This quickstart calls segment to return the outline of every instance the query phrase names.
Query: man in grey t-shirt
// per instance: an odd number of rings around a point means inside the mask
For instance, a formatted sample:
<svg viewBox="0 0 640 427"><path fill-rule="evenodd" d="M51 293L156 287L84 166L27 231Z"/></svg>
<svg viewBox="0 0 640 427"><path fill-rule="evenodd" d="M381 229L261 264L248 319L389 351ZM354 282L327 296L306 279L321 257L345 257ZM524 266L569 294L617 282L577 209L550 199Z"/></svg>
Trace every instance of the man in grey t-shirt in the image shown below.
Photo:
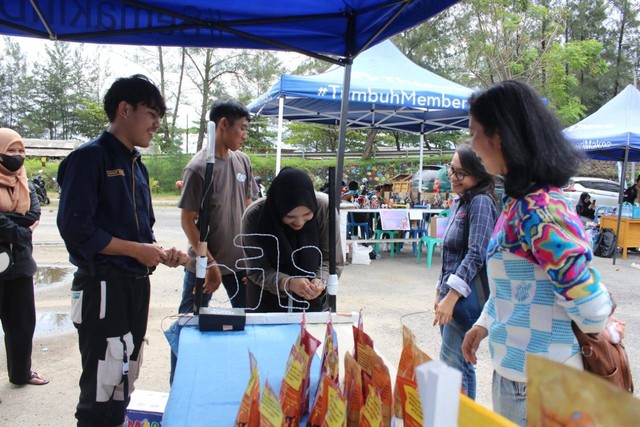
<svg viewBox="0 0 640 427"><path fill-rule="evenodd" d="M238 151L246 138L250 119L249 111L234 99L214 101L208 118L216 123L215 163L213 169L213 186L210 202L209 234L207 240L208 264L215 264L208 268L204 283L203 306L207 306L212 295L222 283L231 301L232 307L246 307L246 297L243 266L235 263L244 257L242 249L234 244L234 237L240 233L242 214L258 191L253 175L250 160L245 154ZM180 314L194 311L195 263L196 251L200 236L198 225L198 215L202 201L207 152L204 148L196 154L184 169L182 195L177 207L182 208L181 217L182 227L189 241L189 253L191 260L185 272L182 299L179 309Z"/></svg>

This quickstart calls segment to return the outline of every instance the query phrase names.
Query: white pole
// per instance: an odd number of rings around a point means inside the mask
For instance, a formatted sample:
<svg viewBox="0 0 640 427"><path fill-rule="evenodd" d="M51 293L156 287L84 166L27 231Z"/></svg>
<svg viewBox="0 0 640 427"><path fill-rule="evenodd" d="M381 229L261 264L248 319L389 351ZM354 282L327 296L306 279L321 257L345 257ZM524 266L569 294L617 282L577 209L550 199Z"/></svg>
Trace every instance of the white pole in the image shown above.
<svg viewBox="0 0 640 427"><path fill-rule="evenodd" d="M279 107L278 122L277 143L276 166L275 175L277 175L281 168L282 143L283 133L283 120L284 100L284 96L279 97Z"/></svg>
<svg viewBox="0 0 640 427"><path fill-rule="evenodd" d="M422 131L419 138L420 142L420 147L419 170L419 175L418 173L419 178L418 191L419 191L418 198L419 199L421 204L424 204L424 201L422 199L422 181L423 159L423 155L425 139L425 135Z"/></svg>

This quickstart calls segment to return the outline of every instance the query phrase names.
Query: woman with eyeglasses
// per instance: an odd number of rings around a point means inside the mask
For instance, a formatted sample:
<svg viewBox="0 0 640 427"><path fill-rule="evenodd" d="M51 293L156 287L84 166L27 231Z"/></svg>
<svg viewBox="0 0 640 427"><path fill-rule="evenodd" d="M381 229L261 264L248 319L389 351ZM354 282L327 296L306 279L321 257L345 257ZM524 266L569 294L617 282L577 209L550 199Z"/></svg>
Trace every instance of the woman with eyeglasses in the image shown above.
<svg viewBox="0 0 640 427"><path fill-rule="evenodd" d="M460 196L453 204L450 211L450 220L443 238L442 253L442 269L436 287L434 326L439 324L442 338L440 360L462 372L462 386L469 397L475 400L476 392L475 367L464 359L461 347L465 334L473 325L480 314L484 298L478 295L474 280L478 276L483 274L486 250L497 216L494 188L494 178L486 172L479 159L466 142L457 147L448 172L453 191Z"/></svg>
<svg viewBox="0 0 640 427"><path fill-rule="evenodd" d="M472 149L477 153L488 173L504 176L504 205L487 248L487 270L491 293L479 319L466 335L462 347L465 358L474 365L477 361L476 353L482 339L488 337L493 372L492 399L494 410L521 426L527 425L526 396L526 365L527 355L532 354L582 369L580 348L572 330L572 321L585 333L597 333L603 329L611 312L610 296L600 281L600 276L591 266L592 252L580 218L564 196L561 189L579 168L580 154L564 136L560 124L535 91L523 82L506 80L472 95L469 100L470 111L469 122Z"/></svg>

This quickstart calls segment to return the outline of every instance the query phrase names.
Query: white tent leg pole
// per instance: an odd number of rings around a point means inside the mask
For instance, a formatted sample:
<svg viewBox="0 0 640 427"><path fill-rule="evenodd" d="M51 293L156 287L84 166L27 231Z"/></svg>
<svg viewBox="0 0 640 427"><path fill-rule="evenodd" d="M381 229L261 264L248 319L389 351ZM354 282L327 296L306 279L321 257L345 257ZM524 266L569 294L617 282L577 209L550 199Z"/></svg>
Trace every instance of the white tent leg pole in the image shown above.
<svg viewBox="0 0 640 427"><path fill-rule="evenodd" d="M346 136L348 116L348 108L350 90L351 72L352 65L350 61L345 67L344 73L341 106L340 124L339 133L339 142L337 155L336 178L335 187L336 185L336 197L339 198L341 194L341 187L344 165L344 154L346 147ZM336 205L339 206L339 201Z"/></svg>
<svg viewBox="0 0 640 427"><path fill-rule="evenodd" d="M281 168L282 145L283 145L282 138L283 140L283 118L284 102L284 98L282 95L279 99L278 129L277 136L277 145L276 162L276 166L275 175L277 176Z"/></svg>
<svg viewBox="0 0 640 427"><path fill-rule="evenodd" d="M419 138L420 143L419 166L419 172L418 197L420 204L424 204L424 201L422 201L422 182L423 160L423 155L425 140L425 136L424 132L421 132Z"/></svg>

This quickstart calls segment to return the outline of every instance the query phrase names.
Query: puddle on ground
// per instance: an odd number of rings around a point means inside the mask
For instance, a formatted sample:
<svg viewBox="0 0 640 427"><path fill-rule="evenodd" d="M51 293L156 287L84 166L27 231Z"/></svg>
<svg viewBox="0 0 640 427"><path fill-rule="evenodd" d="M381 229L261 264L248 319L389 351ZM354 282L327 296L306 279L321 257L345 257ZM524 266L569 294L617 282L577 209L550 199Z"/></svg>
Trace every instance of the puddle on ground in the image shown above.
<svg viewBox="0 0 640 427"><path fill-rule="evenodd" d="M49 337L68 333L75 330L72 322L69 313L46 311L36 311L36 325L34 333L34 337ZM0 328L0 338L4 338L4 332Z"/></svg>
<svg viewBox="0 0 640 427"><path fill-rule="evenodd" d="M35 336L49 336L67 333L75 329L71 320L69 313L44 311L36 313L36 321Z"/></svg>
<svg viewBox="0 0 640 427"><path fill-rule="evenodd" d="M68 284L70 288L73 277L73 273L77 269L74 267L42 266L38 266L37 270L34 276L34 283L36 288L41 287L59 284Z"/></svg>

